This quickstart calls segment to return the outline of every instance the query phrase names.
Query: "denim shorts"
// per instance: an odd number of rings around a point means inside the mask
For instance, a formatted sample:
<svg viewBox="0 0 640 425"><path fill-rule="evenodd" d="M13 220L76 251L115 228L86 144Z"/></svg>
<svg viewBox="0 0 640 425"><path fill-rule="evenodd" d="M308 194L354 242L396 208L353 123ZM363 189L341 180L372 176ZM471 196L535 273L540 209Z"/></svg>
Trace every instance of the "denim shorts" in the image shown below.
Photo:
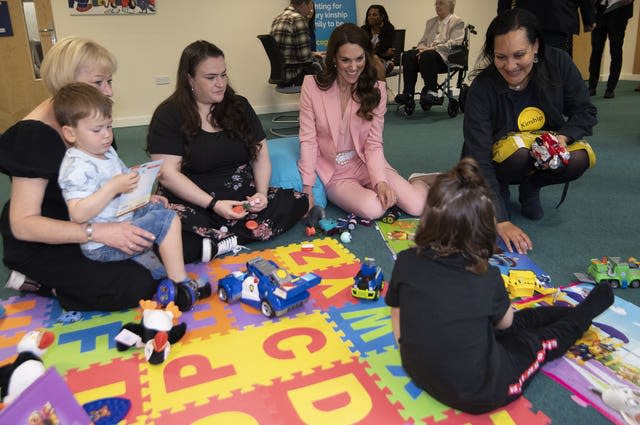
<svg viewBox="0 0 640 425"><path fill-rule="evenodd" d="M160 245L166 236L175 215L175 211L166 208L160 203L150 203L136 210L135 209L131 223L155 235L154 244ZM82 250L86 257L95 261L106 262L121 261L131 259L135 261L137 256L143 256L144 252L132 255L115 248L106 245L92 250ZM140 263L146 266L145 262Z"/></svg>

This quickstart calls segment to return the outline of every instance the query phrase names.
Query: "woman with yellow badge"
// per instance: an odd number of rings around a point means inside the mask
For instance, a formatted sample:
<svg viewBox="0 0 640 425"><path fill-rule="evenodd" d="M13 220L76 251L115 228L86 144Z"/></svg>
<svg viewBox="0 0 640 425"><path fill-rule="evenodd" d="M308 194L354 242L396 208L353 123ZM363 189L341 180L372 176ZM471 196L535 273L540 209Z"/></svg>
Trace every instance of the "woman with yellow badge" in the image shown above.
<svg viewBox="0 0 640 425"><path fill-rule="evenodd" d="M463 156L476 159L494 195L498 233L509 250L523 254L532 248L532 242L525 232L510 221L509 204L509 185L519 184L519 199L522 215L533 220L540 220L544 214L540 199L540 188L549 185L567 183L580 177L595 161L595 156L589 145L581 139L592 134L592 128L596 123L596 109L591 102L587 88L578 70L567 53L544 44L536 17L525 10L511 9L497 16L488 28L481 58L465 102Z"/></svg>

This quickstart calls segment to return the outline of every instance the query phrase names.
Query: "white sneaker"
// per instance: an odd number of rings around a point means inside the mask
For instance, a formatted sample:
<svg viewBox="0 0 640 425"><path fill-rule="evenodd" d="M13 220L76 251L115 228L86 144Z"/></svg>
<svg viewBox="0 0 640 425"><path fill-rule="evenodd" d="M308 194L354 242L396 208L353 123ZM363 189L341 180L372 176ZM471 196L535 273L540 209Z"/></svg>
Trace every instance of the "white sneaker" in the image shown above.
<svg viewBox="0 0 640 425"><path fill-rule="evenodd" d="M37 292L41 288L40 284L34 281L22 273L14 270L11 270L9 277L5 284L5 288L12 289L19 291L33 292Z"/></svg>
<svg viewBox="0 0 640 425"><path fill-rule="evenodd" d="M5 288L17 290L19 291L26 279L26 275L14 270L12 270L8 279L5 284Z"/></svg>
<svg viewBox="0 0 640 425"><path fill-rule="evenodd" d="M215 258L228 253L232 252L234 255L239 253L242 249L249 250L246 246L238 245L237 238L235 235L233 235L220 240L217 243L217 251L214 257Z"/></svg>
<svg viewBox="0 0 640 425"><path fill-rule="evenodd" d="M210 238L203 238L202 241L202 255L201 262L204 263L208 263L212 258L212 243Z"/></svg>
<svg viewBox="0 0 640 425"><path fill-rule="evenodd" d="M432 173L413 173L409 176L408 180L411 184L413 181L420 180L427 184L430 188L435 182L435 178L442 173L436 172Z"/></svg>

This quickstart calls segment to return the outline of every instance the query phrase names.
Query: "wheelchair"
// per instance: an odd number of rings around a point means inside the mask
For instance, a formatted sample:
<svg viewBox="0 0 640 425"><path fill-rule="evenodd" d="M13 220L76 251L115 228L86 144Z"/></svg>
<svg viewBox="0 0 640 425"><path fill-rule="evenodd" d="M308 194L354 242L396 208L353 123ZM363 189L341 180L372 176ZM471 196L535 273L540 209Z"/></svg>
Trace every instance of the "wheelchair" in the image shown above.
<svg viewBox="0 0 640 425"><path fill-rule="evenodd" d="M421 106L423 110L428 111L433 105L443 105L445 96L448 101L447 113L453 119L460 111L464 112L465 101L468 89L468 85L464 82L466 78L468 69L469 44L470 34L477 34L475 27L471 24L465 25L465 31L462 44L453 49L446 62L446 77L443 82L438 84L437 91L443 94L438 101L427 107ZM411 101L405 105L397 104L397 111L402 110L405 116L411 116L415 110L416 104L415 99L411 99ZM402 86L402 60L400 60L400 67L397 92L400 93ZM457 77L455 88L459 89L459 95L457 100L453 94L452 80Z"/></svg>

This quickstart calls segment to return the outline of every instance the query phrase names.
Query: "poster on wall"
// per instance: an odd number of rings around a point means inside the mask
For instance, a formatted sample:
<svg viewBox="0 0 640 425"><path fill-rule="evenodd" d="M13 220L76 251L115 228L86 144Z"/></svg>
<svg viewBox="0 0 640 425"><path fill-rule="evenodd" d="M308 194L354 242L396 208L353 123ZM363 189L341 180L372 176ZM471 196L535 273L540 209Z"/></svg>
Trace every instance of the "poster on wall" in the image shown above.
<svg viewBox="0 0 640 425"><path fill-rule="evenodd" d="M71 15L133 15L156 14L156 0L68 0L68 3Z"/></svg>
<svg viewBox="0 0 640 425"><path fill-rule="evenodd" d="M316 42L316 51L325 51L329 37L334 28L345 23L357 23L356 14L355 0L335 0L331 1L315 0L315 20Z"/></svg>
<svg viewBox="0 0 640 425"><path fill-rule="evenodd" d="M0 36L13 36L13 34L10 16L8 8L8 1L0 1Z"/></svg>

